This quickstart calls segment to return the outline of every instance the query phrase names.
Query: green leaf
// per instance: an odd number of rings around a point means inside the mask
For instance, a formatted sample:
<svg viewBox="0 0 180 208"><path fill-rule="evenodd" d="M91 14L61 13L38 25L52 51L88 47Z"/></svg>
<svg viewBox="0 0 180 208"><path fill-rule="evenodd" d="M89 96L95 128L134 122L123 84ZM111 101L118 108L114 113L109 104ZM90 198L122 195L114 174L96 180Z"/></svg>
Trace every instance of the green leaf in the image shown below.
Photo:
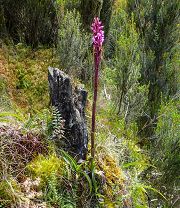
<svg viewBox="0 0 180 208"><path fill-rule="evenodd" d="M83 171L82 174L84 175L87 180L89 186L90 192L91 194L92 192L93 187L91 179L87 173Z"/></svg>

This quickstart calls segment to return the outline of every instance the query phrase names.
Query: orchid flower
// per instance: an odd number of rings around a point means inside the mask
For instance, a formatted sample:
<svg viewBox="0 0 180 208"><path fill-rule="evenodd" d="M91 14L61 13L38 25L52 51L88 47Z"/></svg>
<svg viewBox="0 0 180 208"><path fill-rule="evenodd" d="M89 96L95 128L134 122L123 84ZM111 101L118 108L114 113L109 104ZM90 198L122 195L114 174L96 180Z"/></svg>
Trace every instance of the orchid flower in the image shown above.
<svg viewBox="0 0 180 208"><path fill-rule="evenodd" d="M94 144L95 132L96 118L95 120L96 112L97 92L98 88L98 79L99 69L102 53L102 45L104 41L104 33L102 24L98 17L95 17L93 22L91 28L93 35L92 41L93 43L94 61L95 67L94 84L94 96L93 100L92 117L92 122L91 139L91 154L92 158L94 158L95 152Z"/></svg>

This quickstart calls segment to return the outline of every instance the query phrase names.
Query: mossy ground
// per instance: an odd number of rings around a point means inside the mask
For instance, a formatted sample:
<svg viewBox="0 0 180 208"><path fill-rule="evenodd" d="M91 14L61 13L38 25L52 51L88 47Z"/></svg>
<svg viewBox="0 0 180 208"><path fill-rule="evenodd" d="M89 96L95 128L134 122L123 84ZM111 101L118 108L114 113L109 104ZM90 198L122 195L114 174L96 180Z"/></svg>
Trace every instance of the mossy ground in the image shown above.
<svg viewBox="0 0 180 208"><path fill-rule="evenodd" d="M0 65L1 81L5 83L7 90L9 96L13 103L17 105L20 108L27 112L32 112L43 109L48 107L49 101L48 83L47 76L48 70L48 66L58 67L58 63L55 59L53 55L53 49L39 49L34 51L30 48L26 47L21 44L19 44L11 48L6 46L0 49Z"/></svg>

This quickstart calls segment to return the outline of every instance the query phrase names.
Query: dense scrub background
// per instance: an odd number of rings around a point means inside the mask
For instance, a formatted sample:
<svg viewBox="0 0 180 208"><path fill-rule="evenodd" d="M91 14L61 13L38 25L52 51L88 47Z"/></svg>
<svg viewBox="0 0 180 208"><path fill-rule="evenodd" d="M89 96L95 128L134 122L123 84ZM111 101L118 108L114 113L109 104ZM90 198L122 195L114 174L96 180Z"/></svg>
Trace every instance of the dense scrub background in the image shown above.
<svg viewBox="0 0 180 208"><path fill-rule="evenodd" d="M179 177L180 173L180 127L180 98L179 45L180 5L178 0L73 0L1 0L0 11L0 75L0 142L1 146L0 155L0 207L109 207L133 207L138 208L155 207L179 207L180 203L179 195L180 183ZM103 56L100 73L100 82L97 119L96 148L96 157L93 165L91 166L89 153L86 161L79 165L71 156L57 148L51 138L55 131L60 139L63 135L63 122L57 110L50 107L47 77L47 66L59 67L71 77L75 85L80 85L88 90L89 96L87 106L87 121L90 130L91 105L93 72L93 59L90 26L95 15L100 17L104 25L105 35L105 43L103 47Z"/></svg>

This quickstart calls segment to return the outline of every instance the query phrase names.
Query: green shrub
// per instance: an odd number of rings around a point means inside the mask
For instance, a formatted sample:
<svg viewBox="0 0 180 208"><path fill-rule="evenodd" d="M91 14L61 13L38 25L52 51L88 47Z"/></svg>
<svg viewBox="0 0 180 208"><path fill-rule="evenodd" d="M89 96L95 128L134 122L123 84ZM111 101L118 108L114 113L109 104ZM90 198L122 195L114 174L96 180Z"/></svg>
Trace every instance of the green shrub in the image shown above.
<svg viewBox="0 0 180 208"><path fill-rule="evenodd" d="M143 52L140 62L141 64L141 80L140 80L142 84L149 84L148 105L148 113L153 120L154 115L156 117L162 101L170 96L173 96L177 91L177 85L178 81L177 77L179 73L177 71L179 63L175 62L175 58L179 52L178 51L179 29L179 0L173 0L172 1L166 0L143 0L139 1L133 0L129 0L127 3L127 11L130 18L133 13L135 25L139 33L140 38L139 43Z"/></svg>
<svg viewBox="0 0 180 208"><path fill-rule="evenodd" d="M139 80L141 76L140 71L141 67L140 60L141 54L141 50L138 43L139 39L139 35L136 29L133 17L129 20L127 13L122 9L117 10L119 11L114 12L113 17L111 23L110 34L113 44L114 48L112 54L111 53L112 59L108 62L110 62L109 67L106 69L110 72L107 73L113 81L112 85L114 85L114 91L112 99L116 102L117 109L116 109L121 118L124 118L125 122L128 123L137 119L143 113L144 107L147 101L147 92L148 94L147 86L143 85L143 86L140 85Z"/></svg>
<svg viewBox="0 0 180 208"><path fill-rule="evenodd" d="M37 47L40 44L50 44L55 43L57 34L57 19L55 5L55 1L47 0L14 0L16 1L8 0L2 0L2 7L4 12L4 16L6 27L7 32L12 39L16 42L14 43L23 42L33 47Z"/></svg>
<svg viewBox="0 0 180 208"><path fill-rule="evenodd" d="M172 204L176 201L178 194L178 188L180 185L179 175L180 165L180 139L179 141L180 130L179 126L180 116L179 108L180 104L178 98L170 101L166 104L162 104L159 114L159 119L157 123L156 136L152 143L151 149L150 149L152 156L153 161L157 168L157 178L154 182L161 191L167 198L169 200L161 203L168 203L168 206L172 206ZM158 179L158 184L157 182Z"/></svg>
<svg viewBox="0 0 180 208"><path fill-rule="evenodd" d="M27 73L21 65L17 66L16 75L17 73L17 79L16 88L19 89L28 89L30 87L31 83L31 82L32 81L28 80L27 75Z"/></svg>
<svg viewBox="0 0 180 208"><path fill-rule="evenodd" d="M60 65L64 70L67 73L75 75L75 77L81 77L81 74L84 69L85 65L85 60L88 53L89 43L90 45L90 39L88 35L83 31L82 26L80 19L80 15L74 10L72 11L68 11L61 22L58 35L58 55L60 63Z"/></svg>

